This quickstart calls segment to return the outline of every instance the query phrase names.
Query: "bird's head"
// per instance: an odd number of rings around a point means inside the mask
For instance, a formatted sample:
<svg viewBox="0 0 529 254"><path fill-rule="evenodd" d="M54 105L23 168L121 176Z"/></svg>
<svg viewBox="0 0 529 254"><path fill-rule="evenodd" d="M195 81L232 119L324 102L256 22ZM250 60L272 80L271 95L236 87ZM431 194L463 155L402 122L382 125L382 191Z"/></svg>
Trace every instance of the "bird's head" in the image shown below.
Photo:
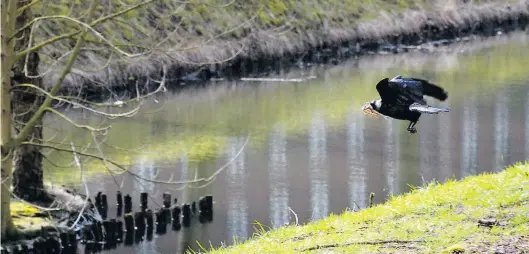
<svg viewBox="0 0 529 254"><path fill-rule="evenodd" d="M373 100L364 104L361 109L365 113L372 116L380 116L380 113L378 112L381 107L381 99L377 99L379 100Z"/></svg>

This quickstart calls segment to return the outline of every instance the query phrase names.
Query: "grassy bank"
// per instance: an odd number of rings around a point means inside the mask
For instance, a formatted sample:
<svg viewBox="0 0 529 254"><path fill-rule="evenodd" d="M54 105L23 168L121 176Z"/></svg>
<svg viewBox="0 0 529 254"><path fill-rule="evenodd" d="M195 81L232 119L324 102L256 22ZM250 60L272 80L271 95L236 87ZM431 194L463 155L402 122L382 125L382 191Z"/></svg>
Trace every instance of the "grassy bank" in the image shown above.
<svg viewBox="0 0 529 254"><path fill-rule="evenodd" d="M289 226L267 232L263 232L255 238L228 248L211 251L211 253L288 253L309 252L366 253L452 253L460 251L466 253L492 253L503 250L499 253L520 253L529 251L529 164L517 164L497 174L485 174L468 177L460 181L449 181L444 184L431 183L404 195L394 197L386 203L354 213L350 211L340 215L332 215L326 219L301 226Z"/></svg>
<svg viewBox="0 0 529 254"><path fill-rule="evenodd" d="M125 60L115 56L108 60L109 50L101 49L101 41L94 35L88 39L89 43L77 63L84 69L70 74L65 82L67 88L78 88L88 83L93 85L84 88L96 89L97 83L109 85L115 88L135 86L135 80L148 75L159 76L162 63L171 67L170 78L177 78L196 67L206 63L211 63L221 69L228 66L235 72L261 67L275 60L295 61L302 57L307 61L318 60L322 54L348 56L361 53L363 49L372 50L387 42L398 44L420 43L430 39L453 38L475 32L479 33L494 34L494 27L512 28L527 23L529 10L528 0L512 1L491 0L487 1L399 0L320 1L310 0L300 1L282 0L264 1L260 0L224 2L219 0L204 0L187 3L170 3L173 1L162 1L131 12L104 24L96 26L96 30L116 44L116 48L137 54L147 48L154 50L149 54ZM69 47L70 40L61 40L41 49L41 72L51 69L43 82L48 86L56 78L61 69L57 67L63 63L62 50ZM62 0L54 0L55 4L37 4L33 7L39 15L75 15L85 9L88 2L77 1L68 5ZM40 23L35 38L36 42L78 28L66 21L53 20ZM126 8L119 4L128 1L108 1L108 7L98 9L100 17ZM159 45L160 38L168 39Z"/></svg>

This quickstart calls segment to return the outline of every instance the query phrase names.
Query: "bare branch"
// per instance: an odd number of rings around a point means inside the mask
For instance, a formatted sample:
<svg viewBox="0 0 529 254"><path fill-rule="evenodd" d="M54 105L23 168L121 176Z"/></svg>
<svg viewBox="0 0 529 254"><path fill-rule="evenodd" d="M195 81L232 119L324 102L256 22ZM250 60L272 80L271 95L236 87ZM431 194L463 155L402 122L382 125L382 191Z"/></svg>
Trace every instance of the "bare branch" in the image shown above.
<svg viewBox="0 0 529 254"><path fill-rule="evenodd" d="M116 185L119 188L120 185L118 183L113 173L108 166L108 164L106 158L103 153L103 152L100 147L99 143L98 143L96 138L93 132L92 133L92 137L97 149L98 150L103 162L105 166L108 170L108 171L111 175Z"/></svg>
<svg viewBox="0 0 529 254"><path fill-rule="evenodd" d="M88 186L84 177L83 169L78 156L75 150L75 148L73 144L73 142L70 142L75 162L80 171L81 175L82 182L85 188L86 197L85 202L77 218L74 222L69 228L69 229L73 229L77 224L81 217L88 203L88 199L90 195Z"/></svg>
<svg viewBox="0 0 529 254"><path fill-rule="evenodd" d="M20 52L15 55L15 61L18 61L22 57L32 52L36 51L45 46L55 42L63 39L70 38L82 32L82 30L78 30L66 34L57 36L49 39L32 47ZM100 23L111 19L129 12L136 9L140 8L148 4L153 2L155 0L151 0L135 5L126 9L115 13L110 15L105 16L95 20L87 26L92 27ZM14 34L24 30L22 28L26 28L36 21L34 20L23 27Z"/></svg>
<svg viewBox="0 0 529 254"><path fill-rule="evenodd" d="M42 1L43 0L35 0L30 3L17 9L17 16L19 15L25 10Z"/></svg>
<svg viewBox="0 0 529 254"><path fill-rule="evenodd" d="M19 84L15 86L18 87L16 86L25 87L31 87L36 89L40 91L45 94L47 95L46 99L62 101L67 103L87 110L97 114L100 115L105 116L112 119L114 118L123 117L130 117L134 115L138 112L140 108L139 106L129 111L124 113L114 114L96 110L90 107L85 106L79 103L64 99L58 96L54 96L43 89L39 87L32 84ZM114 103L115 106L120 106L123 104L121 103ZM46 110L50 107L47 107L42 110Z"/></svg>
<svg viewBox="0 0 529 254"><path fill-rule="evenodd" d="M80 128L88 130L94 132L105 132L112 127L110 125L105 127L99 128L95 128L89 125L78 124L68 117L52 108L48 108L47 110L54 113L60 117L64 119L74 126L78 128Z"/></svg>
<svg viewBox="0 0 529 254"><path fill-rule="evenodd" d="M107 39L99 32L90 25L77 19L68 16L62 15L54 15L52 16L47 16L35 18L32 22L23 27L24 29L30 24L32 25L42 20L51 19L65 19L73 22L87 29L101 39L106 42L108 46L109 46L116 51L128 57L134 57L142 55L143 54L130 54L126 52L123 51L117 47L111 42ZM17 54L18 58L19 54Z"/></svg>
<svg viewBox="0 0 529 254"><path fill-rule="evenodd" d="M57 92L66 76L70 71L77 57L84 42L84 39L89 29L85 29L80 36L77 41L72 54L69 60L60 77L56 81L51 90L49 94L53 96ZM28 122L26 126L13 138L13 143L14 147L21 143L26 137L45 111L50 105L53 99L48 96L44 101L40 108L37 111ZM93 0L90 9L89 14L89 18L92 18L99 0Z"/></svg>
<svg viewBox="0 0 529 254"><path fill-rule="evenodd" d="M88 153L77 152L78 155L89 157L103 161L105 161L121 170L122 172L118 174L127 173L139 179L149 182L171 185L190 184L205 182L211 182L219 174L233 162L242 152L246 146L249 140L249 134L244 143L236 155L232 158L226 164L221 167L208 177L197 178L193 180L183 181L162 181L153 179L149 179L141 176L135 173L124 167L119 163L110 159L100 156ZM44 144L33 143L29 142L22 142L21 145L33 145L45 148L53 149L58 151L69 152L73 152L73 150L67 149L62 148Z"/></svg>

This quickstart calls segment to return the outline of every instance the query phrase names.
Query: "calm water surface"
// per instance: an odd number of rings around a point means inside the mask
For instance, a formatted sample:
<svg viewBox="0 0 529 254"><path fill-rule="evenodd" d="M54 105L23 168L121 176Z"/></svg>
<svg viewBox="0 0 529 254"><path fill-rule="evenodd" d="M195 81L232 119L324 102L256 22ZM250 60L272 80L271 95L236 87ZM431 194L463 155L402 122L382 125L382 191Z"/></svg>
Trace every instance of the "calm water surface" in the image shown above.
<svg viewBox="0 0 529 254"><path fill-rule="evenodd" d="M508 165L529 158L529 92L527 67L529 56L529 36L517 33L514 37L501 37L481 42L470 52L467 47L452 48L449 52L415 53L400 55L369 56L346 62L338 66L317 66L271 75L282 78L318 77L304 82L217 82L205 88L185 90L176 94L170 93L144 103L141 111L133 117L111 121L114 126L99 146L106 156L123 164L142 177L162 181L183 181L216 175L210 181L187 185L177 184L157 184L136 179L127 174L110 176L103 164L94 160L85 160L83 165L92 197L98 191L107 192L113 205L116 190L132 195L134 208L138 207L139 193L144 190L151 194L150 207L158 207L163 192L169 192L181 202L191 202L206 194L214 195L214 220L208 224L196 223L189 228L174 232L128 247L121 246L111 253L180 253L188 248L199 250L197 242L206 247L232 244L234 238L247 239L255 232L255 221L272 228L296 222L291 209L298 215L299 224L321 219L332 213L339 214L346 210L357 210L368 205L369 192L373 192L377 203L383 202L391 195L410 191L409 185L418 186L433 180L442 181L486 172L496 172ZM381 78L399 75L427 78L449 90L449 98L445 103L429 100L433 105L451 105L451 112L435 116L423 115L419 121L417 135L406 132L407 122L366 116L360 109L362 103L379 97L374 86ZM57 142L72 140L86 152L99 153L93 137L85 131L72 127L63 120L50 116L46 120L46 136ZM84 193L79 171L72 163L71 154L51 152L46 156L58 165L46 164L46 175L51 183L69 185ZM100 120L87 112L74 110L66 113L75 121L96 124ZM115 217L112 205L108 216Z"/></svg>

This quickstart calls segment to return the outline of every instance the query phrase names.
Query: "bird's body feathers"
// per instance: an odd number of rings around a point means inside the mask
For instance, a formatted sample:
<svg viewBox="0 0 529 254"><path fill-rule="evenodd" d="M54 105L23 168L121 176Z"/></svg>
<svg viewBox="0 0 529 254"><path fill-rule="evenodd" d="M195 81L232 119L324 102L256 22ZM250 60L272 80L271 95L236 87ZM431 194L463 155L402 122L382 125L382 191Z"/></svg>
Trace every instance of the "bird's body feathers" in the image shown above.
<svg viewBox="0 0 529 254"><path fill-rule="evenodd" d="M375 111L386 116L401 120L407 120L411 122L407 129L414 134L415 130L413 126L417 123L422 113L433 114L437 114L441 112L449 112L450 107L438 107L428 106L423 97L426 95L442 101L446 100L448 96L444 89L424 79L410 78L403 78L399 75L391 79L385 78L377 83L376 88L381 98L366 104L362 109L365 113Z"/></svg>

